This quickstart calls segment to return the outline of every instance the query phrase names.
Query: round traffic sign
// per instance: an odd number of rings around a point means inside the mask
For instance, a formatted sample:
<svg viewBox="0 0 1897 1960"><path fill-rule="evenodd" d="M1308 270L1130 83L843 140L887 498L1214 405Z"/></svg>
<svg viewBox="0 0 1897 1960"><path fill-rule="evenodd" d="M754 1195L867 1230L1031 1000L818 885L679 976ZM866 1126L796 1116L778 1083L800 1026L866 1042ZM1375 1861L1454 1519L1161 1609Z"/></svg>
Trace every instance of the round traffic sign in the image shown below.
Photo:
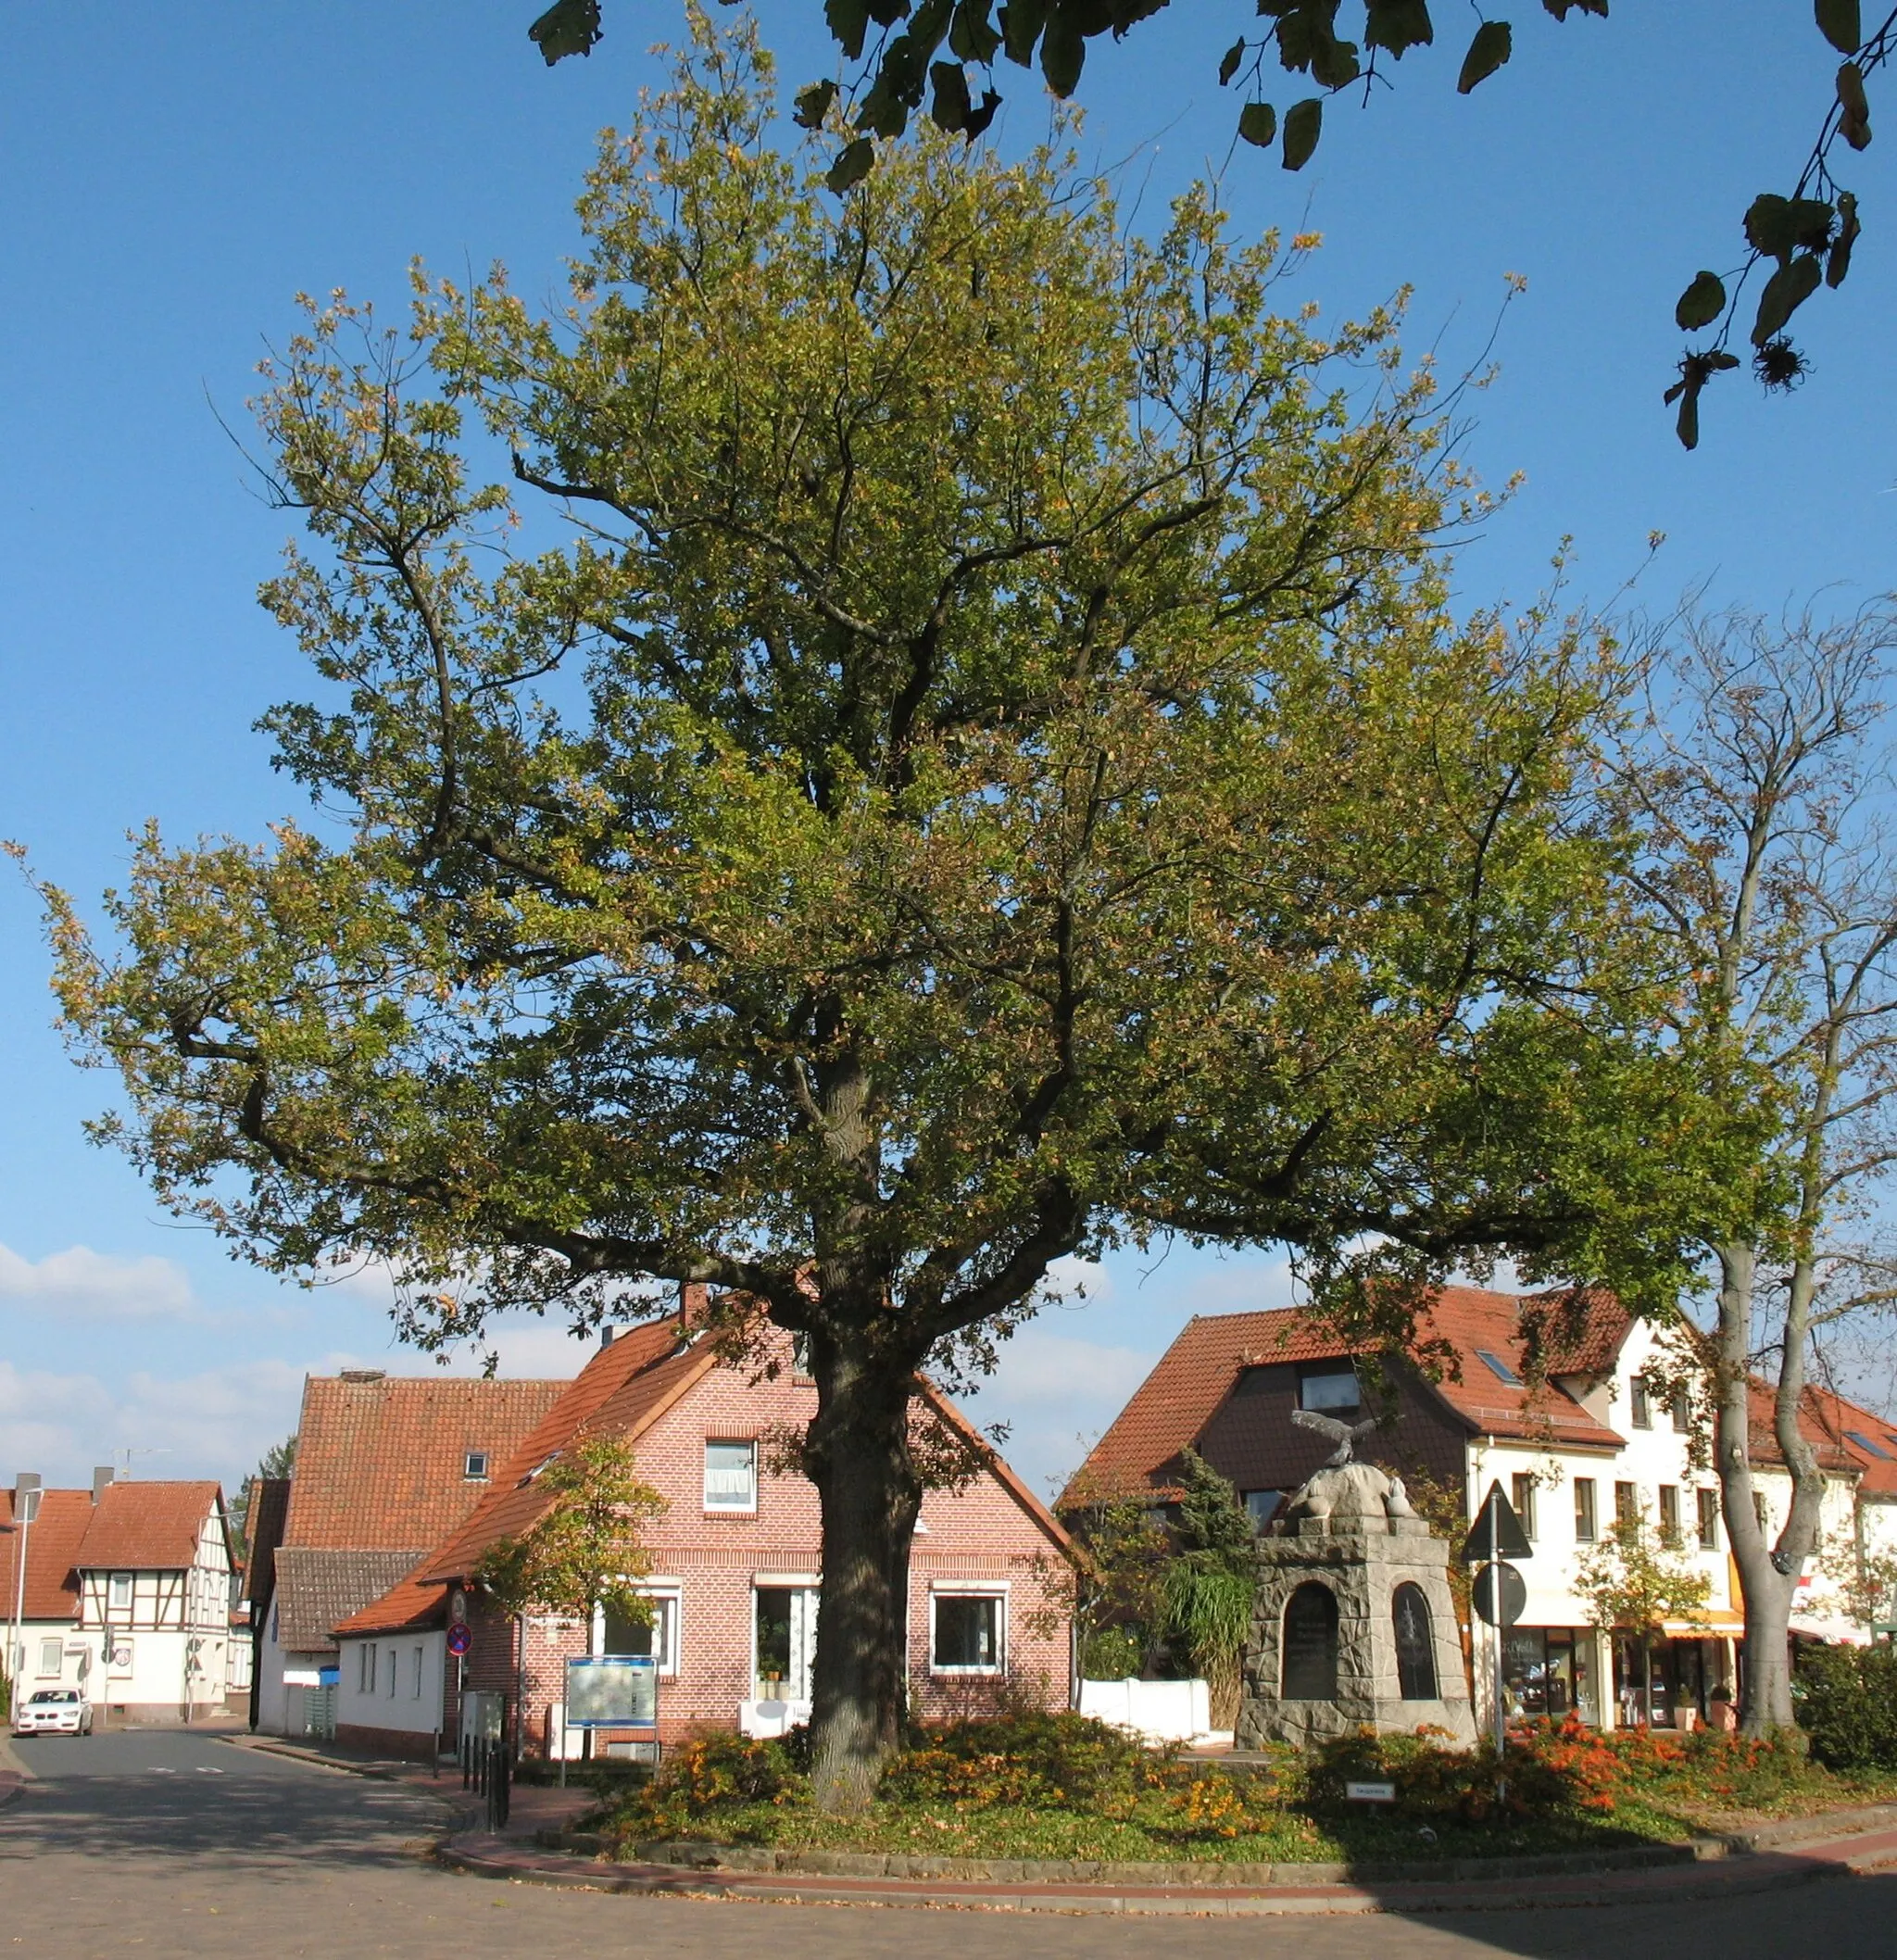
<svg viewBox="0 0 1897 1960"><path fill-rule="evenodd" d="M1474 1577L1473 1602L1476 1612L1486 1623L1505 1627L1518 1623L1526 1604L1526 1590L1524 1577L1515 1566L1503 1561L1483 1564Z"/></svg>
<svg viewBox="0 0 1897 1960"><path fill-rule="evenodd" d="M458 1657L467 1655L472 1643L469 1627L465 1623L456 1622L448 1627L446 1637L446 1649L449 1653Z"/></svg>

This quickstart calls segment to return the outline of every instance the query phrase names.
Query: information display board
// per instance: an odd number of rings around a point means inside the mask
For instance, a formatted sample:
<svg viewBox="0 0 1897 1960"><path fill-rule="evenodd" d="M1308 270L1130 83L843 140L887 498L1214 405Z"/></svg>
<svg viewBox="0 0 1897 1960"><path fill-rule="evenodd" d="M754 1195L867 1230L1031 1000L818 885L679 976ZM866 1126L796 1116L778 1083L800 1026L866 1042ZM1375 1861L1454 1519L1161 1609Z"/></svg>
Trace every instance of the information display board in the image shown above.
<svg viewBox="0 0 1897 1960"><path fill-rule="evenodd" d="M609 1655L570 1659L565 1664L565 1722L569 1728L657 1730L658 1660L652 1655Z"/></svg>

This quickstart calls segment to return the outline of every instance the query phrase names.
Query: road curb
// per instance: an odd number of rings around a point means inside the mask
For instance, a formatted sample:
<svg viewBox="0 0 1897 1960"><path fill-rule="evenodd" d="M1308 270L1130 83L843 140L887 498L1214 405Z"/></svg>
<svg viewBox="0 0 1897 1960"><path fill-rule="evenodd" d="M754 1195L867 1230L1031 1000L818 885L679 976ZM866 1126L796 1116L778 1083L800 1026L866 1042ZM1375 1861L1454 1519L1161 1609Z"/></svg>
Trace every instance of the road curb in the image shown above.
<svg viewBox="0 0 1897 1960"><path fill-rule="evenodd" d="M623 1866L518 1847L494 1837L463 1832L445 1838L436 1847L435 1860L452 1870L494 1880L637 1895L781 1903L1119 1916L1221 1916L1489 1911L1686 1903L1792 1888L1897 1861L1897 1834L1871 1858L1765 1852L1734 1859L1565 1878L1321 1884L1237 1888L984 1884L974 1882L772 1876L654 1866Z"/></svg>

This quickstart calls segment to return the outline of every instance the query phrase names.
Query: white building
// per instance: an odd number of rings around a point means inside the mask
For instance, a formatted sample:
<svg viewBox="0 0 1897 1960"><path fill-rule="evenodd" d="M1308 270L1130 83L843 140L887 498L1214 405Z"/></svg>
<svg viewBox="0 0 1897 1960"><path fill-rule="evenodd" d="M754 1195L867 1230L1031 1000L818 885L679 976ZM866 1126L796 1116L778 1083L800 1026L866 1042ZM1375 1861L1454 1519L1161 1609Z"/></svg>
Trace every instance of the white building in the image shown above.
<svg viewBox="0 0 1897 1960"><path fill-rule="evenodd" d="M20 1543L26 1544L27 1631L15 1662L23 1692L52 1685L79 1685L94 1703L99 1727L187 1721L222 1713L226 1696L230 1643L231 1564L229 1535L220 1488L210 1481L128 1482L101 1469L91 1491L44 1491L37 1519L22 1530L7 1515L6 1580L10 1614Z"/></svg>
<svg viewBox="0 0 1897 1960"><path fill-rule="evenodd" d="M1548 1300L1458 1287L1440 1289L1417 1328L1436 1367L1400 1363L1389 1370L1394 1417L1359 1450L1472 1521L1497 1482L1527 1529L1530 1555L1514 1560L1526 1586L1526 1608L1501 1645L1501 1692L1512 1714L1576 1714L1603 1727L1646 1715L1668 1727L1706 1719L1716 1690L1737 1690L1743 1603L1697 1399L1691 1347L1597 1298L1576 1318L1555 1314ZM1061 1501L1067 1509L1111 1491L1143 1490L1162 1505L1177 1497L1182 1453L1190 1447L1235 1484L1262 1527L1331 1448L1289 1422L1297 1407L1355 1418L1369 1407L1359 1362L1334 1333L1295 1310L1194 1318L1103 1437ZM1880 1556L1897 1555L1897 1427L1828 1393L1808 1392L1801 1421L1827 1475L1820 1555L1799 1592L1794 1638L1866 1640L1874 1623L1853 1614L1852 1580ZM1639 1516L1707 1582L1705 1605L1667 1624L1641 1680L1637 1643L1593 1627L1594 1610L1578 1589L1583 1566L1624 1515ZM1772 1436L1770 1398L1755 1392L1751 1444L1761 1506L1770 1530L1783 1525L1791 1488ZM1491 1706L1497 1679L1487 1629L1478 1626L1474 1641L1478 1707Z"/></svg>

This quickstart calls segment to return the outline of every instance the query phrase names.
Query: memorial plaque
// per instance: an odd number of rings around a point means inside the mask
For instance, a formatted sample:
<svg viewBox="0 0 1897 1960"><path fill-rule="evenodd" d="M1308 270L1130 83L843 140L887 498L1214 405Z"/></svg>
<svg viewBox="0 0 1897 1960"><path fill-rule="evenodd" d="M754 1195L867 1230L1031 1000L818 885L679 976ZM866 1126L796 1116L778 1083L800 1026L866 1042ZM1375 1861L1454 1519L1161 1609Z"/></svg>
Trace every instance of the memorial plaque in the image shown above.
<svg viewBox="0 0 1897 1960"><path fill-rule="evenodd" d="M1288 1700L1336 1701L1338 1690L1338 1604L1329 1588L1313 1582L1300 1586L1287 1603L1283 1625L1282 1696Z"/></svg>

